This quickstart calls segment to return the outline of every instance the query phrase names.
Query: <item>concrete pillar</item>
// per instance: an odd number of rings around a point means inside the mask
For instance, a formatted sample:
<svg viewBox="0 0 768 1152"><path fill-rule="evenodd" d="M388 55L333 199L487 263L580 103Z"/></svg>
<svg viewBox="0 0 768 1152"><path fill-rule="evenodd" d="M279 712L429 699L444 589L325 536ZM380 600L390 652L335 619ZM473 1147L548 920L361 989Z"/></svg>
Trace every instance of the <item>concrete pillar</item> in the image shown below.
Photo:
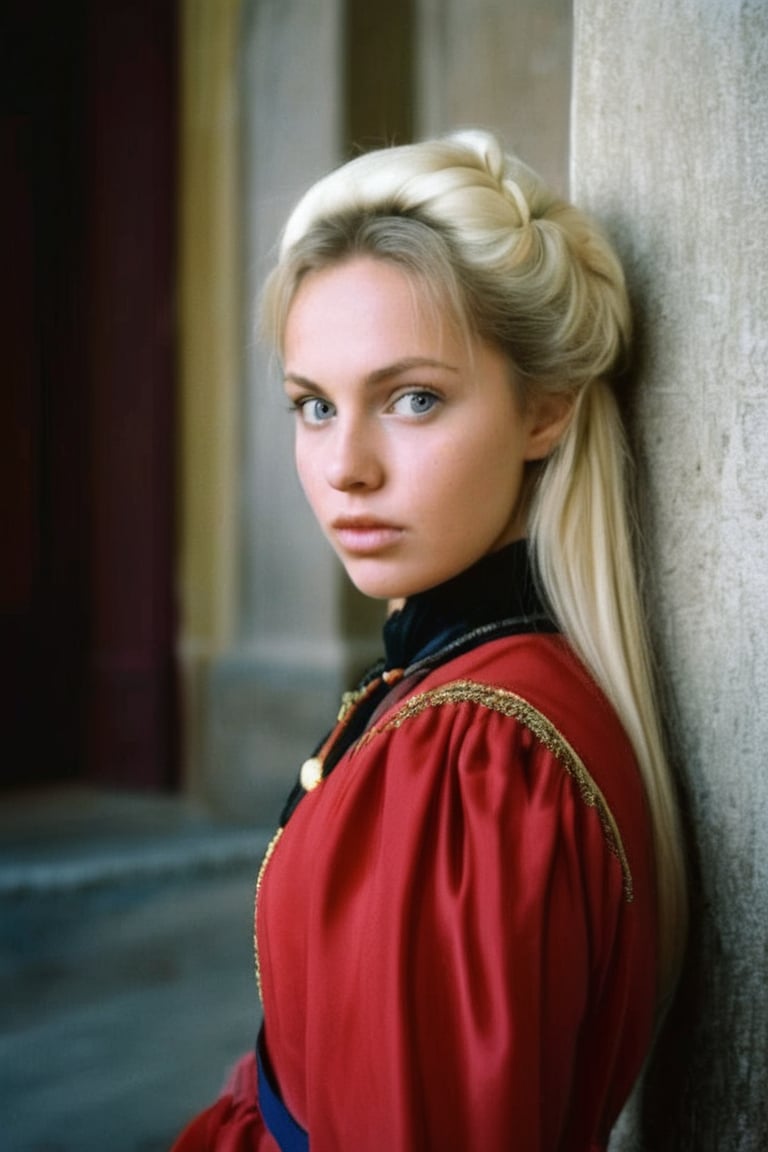
<svg viewBox="0 0 768 1152"><path fill-rule="evenodd" d="M668 717L673 747L684 780L692 830L694 932L680 1000L651 1070L644 1112L645 1136L638 1116L616 1140L615 1148L684 1152L757 1152L768 1147L768 783L764 754L768 745L768 530L768 337L768 5L730 0L684 0L680 3L581 0L576 9L572 174L573 195L604 220L623 254L639 315L640 341L634 415L651 558L649 580L653 616L668 694Z"/></svg>
<svg viewBox="0 0 768 1152"><path fill-rule="evenodd" d="M478 126L496 130L509 148L515 151L558 190L565 191L567 186L572 10L572 0L472 0L417 0L417 84L416 135L420 137L442 133L458 127Z"/></svg>

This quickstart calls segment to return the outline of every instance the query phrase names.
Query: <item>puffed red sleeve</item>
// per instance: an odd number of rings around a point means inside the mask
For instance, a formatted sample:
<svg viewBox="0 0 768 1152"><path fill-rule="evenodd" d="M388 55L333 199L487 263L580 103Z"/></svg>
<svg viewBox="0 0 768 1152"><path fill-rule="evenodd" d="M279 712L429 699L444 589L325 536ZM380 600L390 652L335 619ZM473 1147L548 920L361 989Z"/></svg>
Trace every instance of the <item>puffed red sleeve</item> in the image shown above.
<svg viewBox="0 0 768 1152"><path fill-rule="evenodd" d="M312 1151L483 1152L498 1149L583 1152L599 1147L642 1062L653 1017L655 946L644 804L633 764L613 763L612 771L627 774L625 812L638 826L623 829L579 757L511 714L462 697L412 711L364 740L340 772L303 800L274 855L263 913L269 924L267 969L297 973L292 997L280 996L277 981L265 978L267 1040L287 1102L311 1136ZM636 876L632 855L642 845Z"/></svg>
<svg viewBox="0 0 768 1152"><path fill-rule="evenodd" d="M193 1118L185 1127L172 1146L171 1152L279 1152L278 1147L265 1127L259 1111L255 1055L247 1055L236 1065L222 1093L215 1103Z"/></svg>

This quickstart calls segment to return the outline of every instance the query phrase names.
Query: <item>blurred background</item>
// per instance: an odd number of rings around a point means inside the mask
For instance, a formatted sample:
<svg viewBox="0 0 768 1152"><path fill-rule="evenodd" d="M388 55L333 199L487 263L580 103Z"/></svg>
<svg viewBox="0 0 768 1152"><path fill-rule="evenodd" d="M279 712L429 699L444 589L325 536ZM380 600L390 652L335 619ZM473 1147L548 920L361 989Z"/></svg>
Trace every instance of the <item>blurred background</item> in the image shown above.
<svg viewBox="0 0 768 1152"><path fill-rule="evenodd" d="M357 151L474 124L490 127L562 191L567 183L572 16L570 0L450 0L4 0L0 10L0 212L3 343L0 436L0 644L2 649L0 800L0 1146L19 1152L164 1150L187 1115L213 1098L229 1063L253 1040L258 1013L251 969L251 891L261 853L297 767L333 717L341 688L376 655L382 608L358 599L312 522L293 475L290 426L273 368L254 338L255 301L286 214L309 182Z"/></svg>
<svg viewBox="0 0 768 1152"><path fill-rule="evenodd" d="M0 736L0 1150L7 1152L162 1152L189 1114L214 1098L230 1063L253 1043L259 1016L252 971L252 900L257 867L296 769L335 714L339 693L377 651L382 609L357 597L311 519L292 471L291 426L274 368L255 337L256 300L287 213L309 183L357 151L475 124L496 129L505 143L604 222L625 263L638 326L633 386L627 404L647 548L647 587L672 755L679 770L691 858L693 931L680 993L653 1056L640 1113L630 1110L610 1143L613 1152L763 1152L768 1146L768 833L767 714L768 494L768 5L762 0L644 0L251 0L0 0Z"/></svg>

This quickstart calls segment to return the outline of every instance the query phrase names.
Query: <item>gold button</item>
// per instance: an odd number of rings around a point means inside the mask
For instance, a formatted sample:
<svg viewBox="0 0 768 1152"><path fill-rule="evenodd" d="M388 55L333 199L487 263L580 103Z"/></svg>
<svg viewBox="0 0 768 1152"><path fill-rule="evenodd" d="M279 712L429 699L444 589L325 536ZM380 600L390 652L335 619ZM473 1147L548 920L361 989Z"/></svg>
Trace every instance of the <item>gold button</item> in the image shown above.
<svg viewBox="0 0 768 1152"><path fill-rule="evenodd" d="M300 782L305 791L312 791L320 782L322 778L323 768L322 761L316 757L312 757L304 762L300 771Z"/></svg>

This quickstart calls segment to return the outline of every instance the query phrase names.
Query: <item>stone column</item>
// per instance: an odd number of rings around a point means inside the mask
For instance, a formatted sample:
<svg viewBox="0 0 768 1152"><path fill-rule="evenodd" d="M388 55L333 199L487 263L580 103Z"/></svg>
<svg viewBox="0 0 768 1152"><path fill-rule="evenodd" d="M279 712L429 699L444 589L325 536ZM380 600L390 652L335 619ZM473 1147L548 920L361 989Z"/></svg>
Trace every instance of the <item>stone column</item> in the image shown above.
<svg viewBox="0 0 768 1152"><path fill-rule="evenodd" d="M646 1137L639 1143L640 1121L628 1124L613 1146L684 1152L757 1152L768 1147L768 925L768 637L768 450L768 6L726 0L685 0L673 6L660 0L580 0L575 25L572 184L574 196L604 220L623 254L639 316L639 362L634 414L651 558L649 577L654 621L668 694L668 721L691 815L694 931L679 1003L651 1071L645 1107Z"/></svg>

